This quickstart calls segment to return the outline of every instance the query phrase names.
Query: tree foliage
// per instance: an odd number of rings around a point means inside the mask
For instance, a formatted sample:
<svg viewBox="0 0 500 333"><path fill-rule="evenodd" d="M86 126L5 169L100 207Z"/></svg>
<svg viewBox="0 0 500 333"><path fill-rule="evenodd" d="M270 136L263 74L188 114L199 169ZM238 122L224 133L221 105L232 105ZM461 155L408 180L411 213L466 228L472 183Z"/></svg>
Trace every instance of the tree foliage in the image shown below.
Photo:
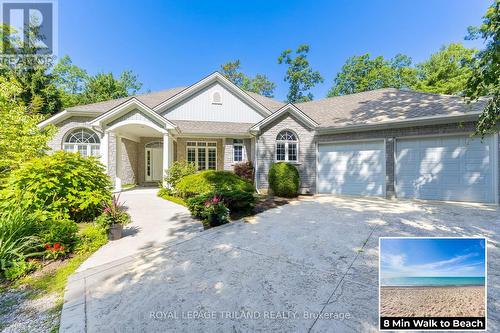
<svg viewBox="0 0 500 333"><path fill-rule="evenodd" d="M84 103L82 94L85 88L89 76L85 70L73 64L71 59L68 55L64 55L54 67L52 73L55 79L55 82L60 92L62 104L65 108Z"/></svg>
<svg viewBox="0 0 500 333"><path fill-rule="evenodd" d="M278 63L289 65L285 75L284 81L289 83L289 90L287 94L287 102L293 103L309 101L313 99L313 94L309 90L319 83L323 83L323 79L318 71L314 71L308 61L307 56L310 50L309 45L303 44L298 47L295 53L295 57L292 57L292 50L290 49L284 50L278 58Z"/></svg>
<svg viewBox="0 0 500 333"><path fill-rule="evenodd" d="M112 73L100 73L94 76L92 76L87 80L85 88L83 92L83 99L85 104L92 103L129 96L133 95L141 88L142 83L138 82L137 76L131 71L125 71L116 79Z"/></svg>
<svg viewBox="0 0 500 333"><path fill-rule="evenodd" d="M50 114L58 112L62 105L57 87L56 88L54 77L50 72L53 59L47 56L40 55L40 43L45 38L40 34L39 27L35 24L29 26L26 36L26 41L22 41L14 35L15 29L6 25L2 25L0 30L2 47L10 56L9 61L3 61L0 66L0 76L8 79L17 81L19 88L16 98L27 107L27 112L33 113Z"/></svg>
<svg viewBox="0 0 500 333"><path fill-rule="evenodd" d="M2 119L2 126L0 126L0 182L11 170L19 168L20 164L35 157L41 156L48 149L47 144L48 140L52 137L55 132L55 127L49 126L43 129L39 129L37 124L44 118L40 115L27 112L27 107L16 98L22 90L22 88L17 81L0 76L0 119Z"/></svg>
<svg viewBox="0 0 500 333"><path fill-rule="evenodd" d="M253 78L248 76L241 72L240 67L241 67L240 60L238 59L236 60L227 62L221 65L221 70L222 74L232 82L243 90L253 92L265 96L269 97L273 97L275 86L275 84L268 79L266 75L260 74L256 74Z"/></svg>
<svg viewBox="0 0 500 333"><path fill-rule="evenodd" d="M476 128L476 134L483 136L497 131L500 120L500 0L494 0L493 4L489 7L483 19L482 25L478 27L469 27L469 34L467 39L474 39L481 38L485 41L486 47L476 54L474 67L471 75L467 81L465 89L465 95L468 101L474 101L485 95L491 96L479 118Z"/></svg>
<svg viewBox="0 0 500 333"><path fill-rule="evenodd" d="M452 43L444 46L437 52L431 55L429 59L417 65L418 73L418 81L414 88L419 91L442 94L458 95L463 94L467 81L472 72L474 57L478 50L467 48L459 43Z"/></svg>
<svg viewBox="0 0 500 333"><path fill-rule="evenodd" d="M328 93L328 97L344 95L383 88L391 87L398 88L408 88L415 84L416 80L416 70L411 66L412 60L407 55L399 54L389 60L384 59L381 55L371 59L370 53L362 55L350 57L342 67L341 71L335 77L333 86Z"/></svg>

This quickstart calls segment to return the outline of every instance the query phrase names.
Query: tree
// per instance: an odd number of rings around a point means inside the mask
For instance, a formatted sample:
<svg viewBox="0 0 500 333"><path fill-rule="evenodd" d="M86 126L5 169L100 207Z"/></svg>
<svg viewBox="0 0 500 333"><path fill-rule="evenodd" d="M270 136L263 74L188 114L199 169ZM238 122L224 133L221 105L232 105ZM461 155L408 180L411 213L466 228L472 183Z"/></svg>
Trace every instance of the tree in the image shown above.
<svg viewBox="0 0 500 333"><path fill-rule="evenodd" d="M83 99L84 103L92 103L129 96L133 95L142 87L142 83L138 82L137 76L131 71L123 71L119 78L115 78L111 72L106 74L102 73L89 77L86 83L83 93Z"/></svg>
<svg viewBox="0 0 500 333"><path fill-rule="evenodd" d="M54 67L51 74L54 76L54 81L58 88L59 89L62 103L65 108L84 103L83 100L82 94L85 88L86 82L88 79L88 75L85 70L73 64L71 59L68 55L64 55Z"/></svg>
<svg viewBox="0 0 500 333"><path fill-rule="evenodd" d="M43 155L45 151L49 149L47 145L48 140L55 134L55 127L49 126L44 129L39 129L37 125L44 117L38 114L31 114L27 112L27 108L16 96L23 90L17 81L0 76L0 117L2 120L2 126L0 126L0 182L10 170L18 168L21 163L35 157Z"/></svg>
<svg viewBox="0 0 500 333"><path fill-rule="evenodd" d="M221 70L222 74L232 82L243 90L253 92L265 96L269 97L273 97L274 90L276 85L268 79L266 75L261 74L257 74L253 78L246 75L240 71L240 60L238 59L236 60L227 62L221 65Z"/></svg>
<svg viewBox="0 0 500 333"><path fill-rule="evenodd" d="M285 75L284 81L289 83L289 89L286 102L293 103L309 101L313 99L313 94L307 91L317 84L323 82L323 78L318 71L314 71L307 60L307 55L310 49L308 45L304 44L298 47L295 53L295 57L291 57L292 50L290 49L284 50L278 58L278 64L284 64L289 65Z"/></svg>
<svg viewBox="0 0 500 333"><path fill-rule="evenodd" d="M28 107L26 111L32 113L53 114L59 111L62 105L59 94L54 82L54 77L48 72L52 64L53 58L40 54L39 42L44 39L40 32L36 20L34 23L28 27L28 32L26 35L26 42L21 42L18 38L14 38L14 28L3 25L0 32L2 35L2 47L7 50L13 61L6 61L2 63L2 67L0 71L0 75L9 80L16 80L20 89L16 97Z"/></svg>
<svg viewBox="0 0 500 333"><path fill-rule="evenodd" d="M442 94L447 94L458 95L463 94L467 81L472 72L474 60L474 56L478 50L466 48L461 43L453 43L442 47L439 51L431 55L429 59L417 65L419 79L414 88L419 91Z"/></svg>
<svg viewBox="0 0 500 333"><path fill-rule="evenodd" d="M484 137L486 134L498 131L498 124L500 121L500 0L494 0L493 4L489 7L483 19L483 24L479 27L469 27L469 34L466 39L475 39L480 38L484 39L486 45L484 50L477 53L475 57L476 61L472 70L472 74L467 81L465 88L465 95L468 102L474 101L485 95L491 96L486 105L477 122L475 134Z"/></svg>
<svg viewBox="0 0 500 333"><path fill-rule="evenodd" d="M412 62L411 58L402 54L398 54L393 58L389 60L385 60L382 56L378 56L372 59L369 53L363 55L350 57L342 67L341 71L335 77L333 86L329 91L327 95L329 97L349 94L389 87L398 88L408 88L415 84L416 80L416 70L411 66Z"/></svg>

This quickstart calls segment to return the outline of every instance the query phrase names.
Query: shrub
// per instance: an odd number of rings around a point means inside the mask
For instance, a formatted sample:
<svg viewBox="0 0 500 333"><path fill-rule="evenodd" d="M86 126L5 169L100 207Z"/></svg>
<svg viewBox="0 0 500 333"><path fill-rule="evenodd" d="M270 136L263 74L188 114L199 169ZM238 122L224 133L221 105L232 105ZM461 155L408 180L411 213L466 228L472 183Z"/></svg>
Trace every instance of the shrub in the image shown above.
<svg viewBox="0 0 500 333"><path fill-rule="evenodd" d="M246 161L248 162L243 162L235 164L234 167L234 173L239 176L253 183L254 179L254 169L253 165L251 161Z"/></svg>
<svg viewBox="0 0 500 333"><path fill-rule="evenodd" d="M170 190L166 188L162 188L158 191L157 195L162 198L166 200L170 201L183 206L186 206L186 202L182 199L178 197L174 196Z"/></svg>
<svg viewBox="0 0 500 333"><path fill-rule="evenodd" d="M215 196L220 197L225 206L228 208L231 214L244 214L249 213L253 210L255 203L255 197L252 193L241 191L221 191L217 192L211 192L195 196L188 199L186 201L187 206L193 216L199 218L204 218L205 203Z"/></svg>
<svg viewBox="0 0 500 333"><path fill-rule="evenodd" d="M270 169L268 177L269 185L274 194L275 195L285 197L293 197L297 196L298 192L300 179L298 171L295 166L291 164L283 162L279 162L273 164Z"/></svg>
<svg viewBox="0 0 500 333"><path fill-rule="evenodd" d="M204 203L204 207L202 215L207 222L210 227L215 227L227 223L229 215L229 209L223 204L221 196L214 195Z"/></svg>
<svg viewBox="0 0 500 333"><path fill-rule="evenodd" d="M39 228L33 217L19 207L3 213L0 217L0 273L5 274L5 271L27 258L38 254L36 249L40 244L40 240L35 235Z"/></svg>
<svg viewBox="0 0 500 333"><path fill-rule="evenodd" d="M42 228L40 236L43 244L47 245L60 244L68 250L72 250L77 240L78 225L74 221L67 219L60 220L48 220L42 223Z"/></svg>
<svg viewBox="0 0 500 333"><path fill-rule="evenodd" d="M104 208L103 212L95 221L96 224L104 230L108 231L110 227L116 224L120 224L124 225L130 223L131 218L129 214L125 210L125 208L122 203L119 202L119 195L115 196L113 195L111 203L104 203Z"/></svg>
<svg viewBox="0 0 500 333"><path fill-rule="evenodd" d="M78 154L60 151L53 154L33 159L25 163L18 169L11 172L7 182L8 190L4 191L4 201L6 205L13 205L21 196L30 210L37 212L40 219L48 219L53 212L62 212L68 214L70 218L78 222L92 219L100 214L103 201L109 201L111 184L109 177L104 172L103 166L95 157L83 157Z"/></svg>
<svg viewBox="0 0 500 333"><path fill-rule="evenodd" d="M164 179L167 184L169 184L173 190L177 184L180 180L183 177L194 174L198 171L195 165L184 160L180 160L182 161L177 161L173 162L171 166L165 171L165 175Z"/></svg>
<svg viewBox="0 0 500 333"><path fill-rule="evenodd" d="M252 184L246 180L229 171L222 171L208 170L196 174L183 177L176 185L176 190L179 196L186 198L201 194L226 190L227 191L237 190L252 193L254 192L254 188Z"/></svg>
<svg viewBox="0 0 500 333"><path fill-rule="evenodd" d="M37 269L40 265L33 261L29 261L21 260L19 261L13 262L13 264L4 271L4 277L8 280L12 281L24 276L33 271Z"/></svg>
<svg viewBox="0 0 500 333"><path fill-rule="evenodd" d="M90 226L79 232L78 239L76 247L76 252L80 254L91 253L95 252L97 250L102 246L108 242L108 238L107 234L105 230L97 226Z"/></svg>

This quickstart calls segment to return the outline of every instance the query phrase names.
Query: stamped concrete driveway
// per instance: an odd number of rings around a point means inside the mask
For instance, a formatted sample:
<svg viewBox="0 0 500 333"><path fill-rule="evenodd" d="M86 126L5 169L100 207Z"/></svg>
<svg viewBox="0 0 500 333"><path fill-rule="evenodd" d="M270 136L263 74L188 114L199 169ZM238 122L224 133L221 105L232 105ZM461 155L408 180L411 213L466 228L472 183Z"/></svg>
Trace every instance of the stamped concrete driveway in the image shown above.
<svg viewBox="0 0 500 333"><path fill-rule="evenodd" d="M135 254L142 251L160 246L171 240L179 239L183 239L197 233L201 232L203 228L201 223L191 218L188 210L184 207L157 197L158 188L139 188L120 193L119 201L122 202L132 218L132 222L124 227L123 238L118 240L109 242L97 251L79 267L78 272L92 268Z"/></svg>
<svg viewBox="0 0 500 333"><path fill-rule="evenodd" d="M378 237L383 236L485 236L489 238L488 251L488 323L490 331L500 331L499 225L500 211L497 207L474 205L427 203L373 199L326 197L315 197L298 201L260 214L250 223L237 222L203 232L189 239L173 241L167 245L80 273L72 277L66 294L61 326L61 332L87 331L92 332L162 332L173 331L196 332L237 332L260 331L298 332L366 332L377 331L378 319Z"/></svg>

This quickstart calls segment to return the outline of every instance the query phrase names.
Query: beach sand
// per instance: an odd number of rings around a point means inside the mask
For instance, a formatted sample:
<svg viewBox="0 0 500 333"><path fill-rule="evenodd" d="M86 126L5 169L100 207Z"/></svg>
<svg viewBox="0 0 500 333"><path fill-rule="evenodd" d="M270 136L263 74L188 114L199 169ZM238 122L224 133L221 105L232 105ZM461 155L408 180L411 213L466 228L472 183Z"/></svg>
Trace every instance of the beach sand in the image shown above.
<svg viewBox="0 0 500 333"><path fill-rule="evenodd" d="M466 317L470 316L479 317L485 317L485 311L484 303L485 295L485 290L484 286L464 286L460 287L381 287L380 298L380 308L381 316L404 317L427 317L431 316L442 317Z"/></svg>

